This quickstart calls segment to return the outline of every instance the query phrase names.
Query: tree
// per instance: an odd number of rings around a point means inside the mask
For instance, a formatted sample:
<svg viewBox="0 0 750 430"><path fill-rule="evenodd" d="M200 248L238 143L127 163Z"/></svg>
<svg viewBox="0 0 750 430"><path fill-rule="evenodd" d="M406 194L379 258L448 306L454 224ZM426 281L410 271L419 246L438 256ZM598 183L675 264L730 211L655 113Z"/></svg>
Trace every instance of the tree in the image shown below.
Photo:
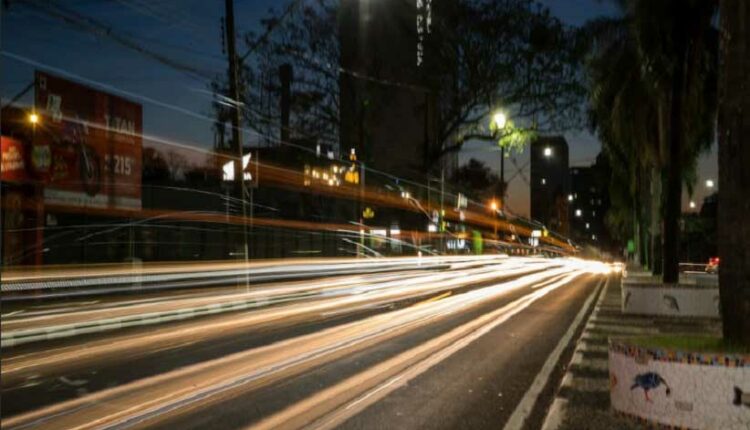
<svg viewBox="0 0 750 430"><path fill-rule="evenodd" d="M460 150L465 142L471 140L493 141L512 150L524 146L538 132L553 132L578 127L582 120L582 102L586 92L584 78L579 66L586 49L585 35L576 29L564 25L545 8L532 0L518 0L499 2L490 0L458 1L457 19L451 23L456 28L444 32L453 36L449 41L439 40L442 46L435 48L444 55L444 60L435 62L445 67L434 72L444 88L452 88L451 97L442 98L439 138L429 157L436 160L446 153ZM500 134L492 129L491 116L497 108L503 108L515 120ZM454 86L444 84L451 79L455 81Z"/></svg>
<svg viewBox="0 0 750 430"><path fill-rule="evenodd" d="M293 1L279 15L270 10L270 16L261 21L265 31L260 34L249 32L244 35L245 49L244 62L240 70L243 122L269 143L277 143L280 138L281 114L279 103L282 91L279 76L279 65L291 64L294 77L291 90L292 96L289 135L296 140L318 141L334 145L338 143L338 98L339 54L337 17L338 0L312 0L304 2ZM219 136L224 136L229 112L234 103L222 95L228 94L225 77L213 81L211 86L216 98L214 104L217 120L215 128Z"/></svg>
<svg viewBox="0 0 750 430"><path fill-rule="evenodd" d="M142 164L143 168L142 175L142 181L147 184L152 183L164 183L169 181L170 177L170 171L167 162L162 153L152 147L144 147L142 153Z"/></svg>
<svg viewBox="0 0 750 430"><path fill-rule="evenodd" d="M750 224L746 221L750 211L750 141L750 97L747 80L750 75L750 40L748 36L748 25L750 21L750 5L745 0L721 0L722 64L719 83L720 93L718 128L719 156L718 246L721 264L719 279L724 338L727 342L750 344Z"/></svg>
<svg viewBox="0 0 750 430"><path fill-rule="evenodd" d="M447 153L460 150L465 142L474 139L493 141L512 148L524 145L535 131L556 131L580 125L582 100L585 90L579 65L584 46L583 37L574 29L564 25L533 0L457 0L455 12L445 19L434 19L435 33L442 36L429 39L435 59L421 78L429 92L439 100L438 137L425 154L425 165L435 165ZM281 64L291 64L294 74L290 130L299 138L338 145L340 75L347 74L380 86L378 77L363 75L340 67L340 55L338 18L339 0L315 0L302 3L294 2L281 13L273 13L263 22L267 30L261 35L249 33L245 36L246 48L254 55L247 57L242 73L243 115L247 125L273 141L280 127L278 68ZM219 94L226 94L223 76L211 85L216 94L217 132L223 137L226 109L232 103ZM499 107L507 109L517 124L500 133L489 129L489 114Z"/></svg>
<svg viewBox="0 0 750 430"><path fill-rule="evenodd" d="M188 159L181 153L174 150L169 150L166 154L166 162L170 179L175 182L184 181L185 177L185 173L189 167Z"/></svg>
<svg viewBox="0 0 750 430"><path fill-rule="evenodd" d="M679 267L679 223L685 167L688 163L694 164L700 149L709 147L713 137L716 107L716 79L717 39L712 23L716 10L716 0L675 0L656 2L645 0L632 0L629 10L633 17L633 30L636 35L646 74L658 87L667 89L669 101L667 176L664 205L663 283L678 283Z"/></svg>
<svg viewBox="0 0 750 430"><path fill-rule="evenodd" d="M636 255L641 256L643 247L639 239L645 222L640 201L644 173L662 164L660 131L661 101L660 94L652 94L641 68L637 44L626 18L598 20L588 24L586 30L594 36L591 58L587 65L590 83L589 98L589 118L591 127L596 131L603 146L603 151L610 161L611 169L610 191L612 205L606 219L614 236L620 239L636 238Z"/></svg>
<svg viewBox="0 0 750 430"><path fill-rule="evenodd" d="M478 160L471 158L468 163L458 168L450 181L476 198L481 198L488 197L484 194L491 189L490 188L499 184L499 179L486 164Z"/></svg>
<svg viewBox="0 0 750 430"><path fill-rule="evenodd" d="M639 237L643 218L642 201L645 183L642 178L650 176L658 181L660 175L651 173L666 166L666 193L663 202L664 235L663 248L663 282L668 283L678 282L679 221L683 183L692 188L697 154L711 146L716 106L716 35L711 25L715 12L715 0L670 1L624 0L618 2L623 8L622 20L591 26L599 33L593 51L591 96L596 128L614 162L625 162L629 171L619 177L630 178L630 193L633 198L634 234ZM657 216L658 200L652 203L652 218Z"/></svg>

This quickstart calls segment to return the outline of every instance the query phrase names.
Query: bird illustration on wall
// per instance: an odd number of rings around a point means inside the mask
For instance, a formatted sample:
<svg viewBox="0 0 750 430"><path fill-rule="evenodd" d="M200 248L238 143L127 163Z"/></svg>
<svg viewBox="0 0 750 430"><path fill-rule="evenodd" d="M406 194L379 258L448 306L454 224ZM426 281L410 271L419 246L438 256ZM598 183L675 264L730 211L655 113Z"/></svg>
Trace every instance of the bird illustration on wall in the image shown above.
<svg viewBox="0 0 750 430"><path fill-rule="evenodd" d="M664 304L670 309L675 310L679 313L680 310L677 299L674 296L665 294L663 297Z"/></svg>
<svg viewBox="0 0 750 430"><path fill-rule="evenodd" d="M734 397L733 404L737 406L743 405L750 408L750 393L745 392L735 385L734 390Z"/></svg>
<svg viewBox="0 0 750 430"><path fill-rule="evenodd" d="M639 374L634 377L634 381L631 390L635 389L639 387L643 389L646 401L653 402L649 396L649 391L658 388L662 383L666 388L666 394L668 397L671 393L671 389L665 379L661 377L658 373L651 372Z"/></svg>

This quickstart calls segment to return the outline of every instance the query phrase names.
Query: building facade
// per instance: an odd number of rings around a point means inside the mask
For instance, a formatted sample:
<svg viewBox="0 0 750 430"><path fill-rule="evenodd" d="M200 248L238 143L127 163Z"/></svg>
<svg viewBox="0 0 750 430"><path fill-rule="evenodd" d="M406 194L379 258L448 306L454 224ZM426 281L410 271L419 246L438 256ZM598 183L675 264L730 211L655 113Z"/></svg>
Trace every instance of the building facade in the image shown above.
<svg viewBox="0 0 750 430"><path fill-rule="evenodd" d="M607 241L608 236L604 222L609 203L607 196L607 190L601 185L607 183L600 180L596 164L591 166L570 168L571 188L569 199L570 236L577 244L589 244L600 246Z"/></svg>
<svg viewBox="0 0 750 430"><path fill-rule="evenodd" d="M432 48L442 43L441 36L449 26L445 25L453 1L411 0L342 0L340 14L341 71L340 76L340 144L342 153L354 147L359 157L368 167L403 178L422 181L430 171L439 171L441 167L452 169L457 165L457 156L453 154L436 163L429 155L438 144L439 98L450 97L433 73L435 61L445 61L444 55L439 58Z"/></svg>
<svg viewBox="0 0 750 430"><path fill-rule="evenodd" d="M541 223L548 229L566 236L569 234L569 217L568 210L569 204L568 197L570 193L569 158L568 144L562 136L538 137L530 145L531 156L530 167L530 213L532 219Z"/></svg>

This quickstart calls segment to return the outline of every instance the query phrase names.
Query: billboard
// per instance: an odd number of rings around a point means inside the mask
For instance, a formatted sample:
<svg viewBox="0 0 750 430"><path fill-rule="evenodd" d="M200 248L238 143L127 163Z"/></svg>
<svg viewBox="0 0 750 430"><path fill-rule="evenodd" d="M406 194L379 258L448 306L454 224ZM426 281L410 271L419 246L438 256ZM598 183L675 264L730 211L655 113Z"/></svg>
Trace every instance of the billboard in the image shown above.
<svg viewBox="0 0 750 430"><path fill-rule="evenodd" d="M30 160L33 173L44 183L44 204L68 206L128 209L141 209L142 137L142 105L111 94L105 93L47 73L37 71L35 75L35 107L40 119L34 131Z"/></svg>
<svg viewBox="0 0 750 430"><path fill-rule="evenodd" d="M24 182L28 181L26 158L23 143L20 141L3 135L0 139L0 175L2 181L15 182Z"/></svg>

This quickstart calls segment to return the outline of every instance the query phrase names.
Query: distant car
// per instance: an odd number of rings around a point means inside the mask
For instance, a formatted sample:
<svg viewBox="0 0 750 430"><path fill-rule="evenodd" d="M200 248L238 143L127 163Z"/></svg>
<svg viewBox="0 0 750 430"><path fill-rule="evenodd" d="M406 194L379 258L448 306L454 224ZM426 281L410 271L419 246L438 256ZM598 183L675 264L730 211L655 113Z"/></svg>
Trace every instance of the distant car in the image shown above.
<svg viewBox="0 0 750 430"><path fill-rule="evenodd" d="M706 273L714 273L718 274L719 270L719 265L720 261L719 257L710 257L708 263L705 268Z"/></svg>

